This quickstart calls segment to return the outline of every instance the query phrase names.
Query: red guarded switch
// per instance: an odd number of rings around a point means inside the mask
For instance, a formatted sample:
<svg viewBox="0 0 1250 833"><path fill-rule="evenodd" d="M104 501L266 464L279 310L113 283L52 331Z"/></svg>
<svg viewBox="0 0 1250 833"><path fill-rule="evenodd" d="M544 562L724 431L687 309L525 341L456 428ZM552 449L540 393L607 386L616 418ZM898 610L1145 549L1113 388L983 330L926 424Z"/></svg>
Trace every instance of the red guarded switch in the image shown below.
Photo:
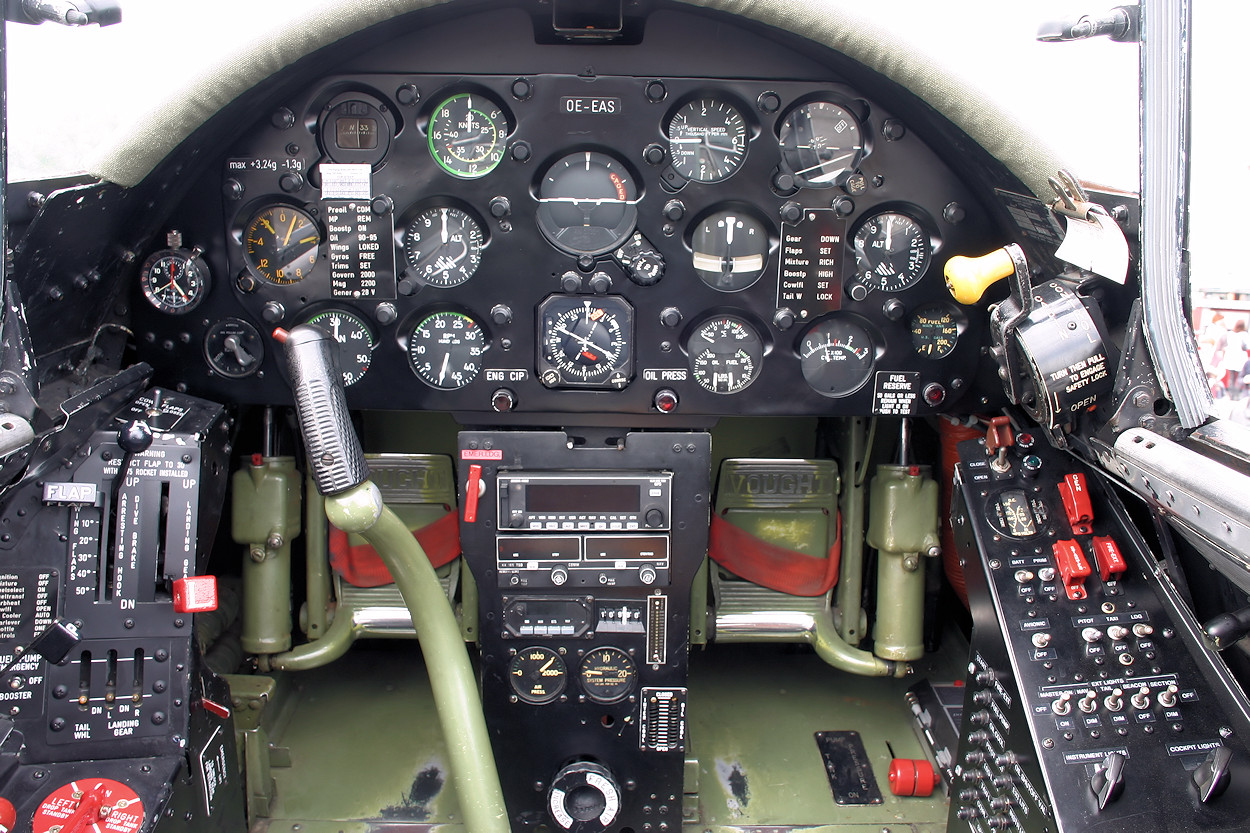
<svg viewBox="0 0 1250 833"><path fill-rule="evenodd" d="M218 605L217 583L215 576L207 575L180 578L175 580L172 588L174 609L178 613L197 613L215 611Z"/></svg>
<svg viewBox="0 0 1250 833"><path fill-rule="evenodd" d="M479 499L481 490L481 480L482 466L478 464L470 464L466 487L464 518L465 523L476 523Z"/></svg>
<svg viewBox="0 0 1250 833"><path fill-rule="evenodd" d="M1080 473L1065 474L1064 480L1058 486L1068 520L1075 534L1091 534L1092 528L1093 512L1084 475Z"/></svg>
<svg viewBox="0 0 1250 833"><path fill-rule="evenodd" d="M1087 595L1084 586L1084 580L1091 575L1091 567L1080 546L1075 540L1060 540L1052 545L1058 572L1061 576L1067 597L1071 600L1085 599Z"/></svg>
<svg viewBox="0 0 1250 833"><path fill-rule="evenodd" d="M1127 564L1115 541L1110 536L1094 536L1092 540L1095 555L1099 568L1100 577L1104 582L1117 579L1127 571Z"/></svg>

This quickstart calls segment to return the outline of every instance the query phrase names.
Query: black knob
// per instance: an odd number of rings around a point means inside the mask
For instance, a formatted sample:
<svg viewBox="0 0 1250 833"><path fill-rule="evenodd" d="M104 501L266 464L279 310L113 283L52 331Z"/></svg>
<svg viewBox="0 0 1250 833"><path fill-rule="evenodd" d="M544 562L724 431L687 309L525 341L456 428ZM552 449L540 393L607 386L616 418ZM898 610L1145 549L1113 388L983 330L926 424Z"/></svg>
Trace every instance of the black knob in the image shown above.
<svg viewBox="0 0 1250 833"><path fill-rule="evenodd" d="M385 216L391 213L394 208L394 202L392 198L387 195L378 195L372 199L370 204L372 212L376 215L381 216Z"/></svg>
<svg viewBox="0 0 1250 833"><path fill-rule="evenodd" d="M773 183L774 187L778 192L785 193L790 193L796 190L794 178L792 174L783 172L779 172L774 176Z"/></svg>
<svg viewBox="0 0 1250 833"><path fill-rule="evenodd" d="M679 200L674 199L668 201L665 205L662 212L665 219L676 222L675 221L681 220L685 213L685 205Z"/></svg>
<svg viewBox="0 0 1250 833"><path fill-rule="evenodd" d="M491 199L489 203L489 211L492 216L499 219L506 217L511 213L510 200L504 196L496 196Z"/></svg>
<svg viewBox="0 0 1250 833"><path fill-rule="evenodd" d="M281 322L285 315L285 311L284 307L280 302L274 301L267 301L262 308L262 317L267 323L274 324Z"/></svg>
<svg viewBox="0 0 1250 833"><path fill-rule="evenodd" d="M420 102L421 98L421 94L419 88L412 84L404 84L399 87L396 92L396 97L400 104L407 106L412 106Z"/></svg>
<svg viewBox="0 0 1250 833"><path fill-rule="evenodd" d="M566 292L573 293L581 290L581 284L582 280L580 275L572 271L567 271L561 277L561 288Z"/></svg>
<svg viewBox="0 0 1250 833"><path fill-rule="evenodd" d="M653 102L659 102L664 100L667 95L667 90L663 82L657 80L653 80L646 85L645 94L648 99Z"/></svg>
<svg viewBox="0 0 1250 833"><path fill-rule="evenodd" d="M532 157L532 149L529 143L521 141L516 143L512 149L512 158L518 162L526 162Z"/></svg>
<svg viewBox="0 0 1250 833"><path fill-rule="evenodd" d="M905 307L903 303L896 298L890 298L883 306L883 314L889 319L895 321L901 320L905 314Z"/></svg>
<svg viewBox="0 0 1250 833"><path fill-rule="evenodd" d="M844 217L849 216L855 212L855 202L848 197L838 197L832 201L831 206L837 215Z"/></svg>
<svg viewBox="0 0 1250 833"><path fill-rule="evenodd" d="M642 286L649 286L659 282L664 273L665 263L657 251L644 251L631 258L626 267L628 275L632 281Z"/></svg>
<svg viewBox="0 0 1250 833"><path fill-rule="evenodd" d="M151 428L143 420L129 420L118 431L117 443L125 453L141 453L151 446L154 438Z"/></svg>
<svg viewBox="0 0 1250 833"><path fill-rule="evenodd" d="M1103 810L1120 797L1123 790L1125 778L1124 769L1126 759L1124 755L1118 752L1111 752L1098 767L1090 782L1090 787L1097 800L1099 810Z"/></svg>
<svg viewBox="0 0 1250 833"><path fill-rule="evenodd" d="M650 508L645 514L645 525L652 528L658 528L664 523L664 514L659 508Z"/></svg>
<svg viewBox="0 0 1250 833"><path fill-rule="evenodd" d="M609 828L618 817L621 800L620 788L610 770L598 763L583 761L567 765L552 779L548 793L548 810L553 817L570 819L569 829L575 829L584 833L595 833Z"/></svg>
<svg viewBox="0 0 1250 833"><path fill-rule="evenodd" d="M683 318L682 314L678 308L674 307L666 307L660 313L660 320L663 325L670 328L677 327L681 322Z"/></svg>
<svg viewBox="0 0 1250 833"><path fill-rule="evenodd" d="M237 180L232 178L226 180L223 186L223 195L228 199L233 200L237 200L242 198L245 192L244 186Z"/></svg>
<svg viewBox="0 0 1250 833"><path fill-rule="evenodd" d="M665 151L663 147L655 143L647 145L643 152L643 157L646 162L651 165L657 165L663 162L665 158Z"/></svg>
<svg viewBox="0 0 1250 833"><path fill-rule="evenodd" d="M889 141L896 141L904 137L906 133L906 127L902 122L896 119L886 119L882 125L882 135Z"/></svg>
<svg viewBox="0 0 1250 833"><path fill-rule="evenodd" d="M611 277L606 273L601 271L594 273L588 283L590 290L596 294L605 294L611 288L612 284Z"/></svg>
<svg viewBox="0 0 1250 833"><path fill-rule="evenodd" d="M788 201L780 207L780 216L783 222L792 224L797 222L802 218L803 212L803 208L796 202L792 201Z"/></svg>
<svg viewBox="0 0 1250 833"><path fill-rule="evenodd" d="M374 316L378 323L385 326L393 323L397 320L398 314L395 305L389 302L383 302L378 304L375 310Z"/></svg>
<svg viewBox="0 0 1250 833"><path fill-rule="evenodd" d="M795 324L796 317L794 312L789 308L781 308L776 311L772 320L774 325L780 330L787 330Z"/></svg>
<svg viewBox="0 0 1250 833"><path fill-rule="evenodd" d="M502 304L498 304L491 308L490 314L492 322L501 326L511 323L513 319L513 313L509 306Z"/></svg>
<svg viewBox="0 0 1250 833"><path fill-rule="evenodd" d="M304 186L304 177L298 173L288 172L281 175L279 181L279 185L282 190L288 193L293 193L301 190Z"/></svg>
<svg viewBox="0 0 1250 833"><path fill-rule="evenodd" d="M526 100L532 95L533 89L531 82L527 79L523 78L518 78L511 84L511 92L513 97L518 100Z"/></svg>

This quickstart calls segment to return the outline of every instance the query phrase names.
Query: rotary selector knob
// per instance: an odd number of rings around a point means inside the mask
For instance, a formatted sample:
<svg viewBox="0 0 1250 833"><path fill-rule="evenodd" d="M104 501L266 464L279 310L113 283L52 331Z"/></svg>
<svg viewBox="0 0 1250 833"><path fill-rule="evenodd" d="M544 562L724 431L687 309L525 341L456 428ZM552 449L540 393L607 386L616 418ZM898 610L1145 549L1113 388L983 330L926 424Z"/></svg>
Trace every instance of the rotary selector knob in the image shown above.
<svg viewBox="0 0 1250 833"><path fill-rule="evenodd" d="M620 812L621 806L621 796L620 789L610 771L602 765L592 762L575 762L563 768L552 781L548 797L548 810L552 819L560 829L568 831L576 830L580 833L592 833L605 830L613 824Z"/></svg>
<svg viewBox="0 0 1250 833"><path fill-rule="evenodd" d="M550 578L552 584L556 586L563 586L568 580L568 573L566 569L562 567L556 567L551 571Z"/></svg>

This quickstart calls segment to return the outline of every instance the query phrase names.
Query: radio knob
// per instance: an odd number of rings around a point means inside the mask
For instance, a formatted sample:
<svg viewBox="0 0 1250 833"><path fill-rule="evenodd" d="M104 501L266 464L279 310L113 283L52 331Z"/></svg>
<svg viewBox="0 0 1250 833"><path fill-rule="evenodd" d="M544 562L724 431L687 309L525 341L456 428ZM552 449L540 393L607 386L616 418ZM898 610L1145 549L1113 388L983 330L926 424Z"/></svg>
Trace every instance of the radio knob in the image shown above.
<svg viewBox="0 0 1250 833"><path fill-rule="evenodd" d="M566 569L562 567L556 567L551 571L550 578L552 584L558 587L563 585L567 582L569 577Z"/></svg>
<svg viewBox="0 0 1250 833"><path fill-rule="evenodd" d="M639 571L639 580L645 585L651 585L656 581L657 575L655 569L649 565L643 565Z"/></svg>
<svg viewBox="0 0 1250 833"><path fill-rule="evenodd" d="M646 526L654 528L662 526L664 519L664 514L659 508L650 508L645 514L645 522Z"/></svg>

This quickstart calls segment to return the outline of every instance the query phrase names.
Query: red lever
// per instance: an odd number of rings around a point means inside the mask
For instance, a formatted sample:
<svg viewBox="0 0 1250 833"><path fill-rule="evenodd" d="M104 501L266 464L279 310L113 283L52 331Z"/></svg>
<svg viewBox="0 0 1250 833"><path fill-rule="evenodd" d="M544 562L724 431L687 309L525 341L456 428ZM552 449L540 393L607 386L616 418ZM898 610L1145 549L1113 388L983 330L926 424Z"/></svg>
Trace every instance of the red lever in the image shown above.
<svg viewBox="0 0 1250 833"><path fill-rule="evenodd" d="M1114 578L1116 579L1127 571L1127 563L1114 540L1108 536L1094 536L1092 541L1101 579L1105 582Z"/></svg>
<svg viewBox="0 0 1250 833"><path fill-rule="evenodd" d="M1083 585L1084 579L1091 575L1091 567L1080 546L1076 541L1068 539L1055 542L1052 547L1058 571L1062 578L1065 591L1069 600L1080 600L1086 598L1087 594Z"/></svg>
<svg viewBox="0 0 1250 833"><path fill-rule="evenodd" d="M194 613L214 611L218 605L218 594L215 576L208 575L179 578L173 581L172 589L174 610L178 613Z"/></svg>
<svg viewBox="0 0 1250 833"><path fill-rule="evenodd" d="M1093 512L1088 490L1084 475L1080 473L1066 474L1063 481L1058 486L1068 520L1075 534L1091 534L1092 528Z"/></svg>
<svg viewBox="0 0 1250 833"><path fill-rule="evenodd" d="M470 464L466 489L464 519L465 523L475 523L477 518L479 496L481 485L481 472L482 468L480 464Z"/></svg>
<svg viewBox="0 0 1250 833"><path fill-rule="evenodd" d="M988 453L993 454L1001 447L1011 447L1014 443L1014 435L1010 423L1010 418L1005 416L998 416L990 419L986 437L986 448Z"/></svg>

